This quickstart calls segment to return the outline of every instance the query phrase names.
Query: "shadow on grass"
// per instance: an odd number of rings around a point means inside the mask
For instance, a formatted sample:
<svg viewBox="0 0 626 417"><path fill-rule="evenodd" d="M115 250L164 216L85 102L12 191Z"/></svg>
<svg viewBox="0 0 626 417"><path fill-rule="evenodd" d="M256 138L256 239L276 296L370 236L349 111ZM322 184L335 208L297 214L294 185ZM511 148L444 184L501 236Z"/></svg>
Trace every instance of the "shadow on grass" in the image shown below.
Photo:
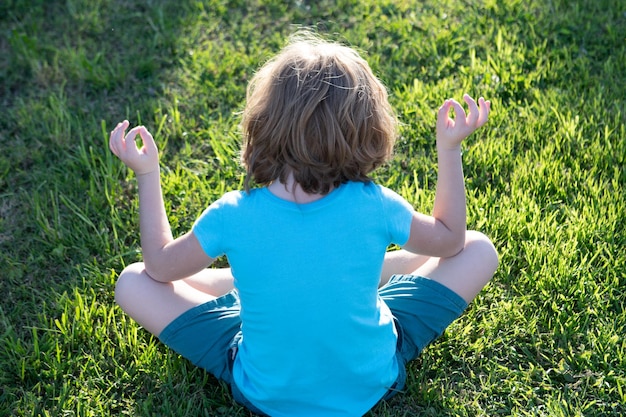
<svg viewBox="0 0 626 417"><path fill-rule="evenodd" d="M179 33L192 14L191 4L171 1L159 2L154 6L132 2L101 1L96 3L76 1L10 1L0 6L0 30L7 35L0 44L2 57L0 101L7 111L0 115L0 140L4 151L0 159L0 168L3 172L0 188L4 220L0 225L3 270L6 278L0 284L2 292L9 295L3 300L3 308L18 320L18 328L32 323L44 303L54 310L55 301L49 296L70 290L82 282L76 267L85 263L105 266L113 250L121 250L110 226L110 204L117 198L122 171L107 153L104 132L111 130L112 120L151 113L158 104L158 95L168 83L168 70L176 60ZM131 216L124 220L131 226Z"/></svg>
<svg viewBox="0 0 626 417"><path fill-rule="evenodd" d="M127 2L123 1L17 1L2 2L0 6L0 141L0 276L0 335L0 382L3 400L0 409L2 415L49 412L97 408L100 401L114 414L142 387L156 384L161 375L152 375L134 367L131 349L151 349L160 360L166 360L151 336L118 328L126 320L113 305L112 292L116 273L126 259L137 259L137 221L125 169L111 156L106 143L108 133L117 122L126 118L135 123L154 124L156 109L171 109L169 90L181 89L172 73L187 51L183 41L198 14L196 1ZM115 387L112 400L75 394L83 389L104 393L111 390L100 383ZM221 25L228 21L229 10L224 6L212 11ZM81 369L86 378L66 378ZM170 142L183 141L182 135L173 135Z"/></svg>

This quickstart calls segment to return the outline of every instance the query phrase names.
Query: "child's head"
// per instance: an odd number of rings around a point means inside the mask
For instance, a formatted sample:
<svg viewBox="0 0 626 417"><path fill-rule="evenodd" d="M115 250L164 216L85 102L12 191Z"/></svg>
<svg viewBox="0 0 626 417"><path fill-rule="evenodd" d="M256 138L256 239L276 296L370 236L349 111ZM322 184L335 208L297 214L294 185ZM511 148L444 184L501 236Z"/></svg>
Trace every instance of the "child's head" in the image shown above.
<svg viewBox="0 0 626 417"><path fill-rule="evenodd" d="M247 171L246 190L252 178L258 185L267 185L276 180L285 183L290 173L305 192L325 194L345 181L368 181L368 174L389 159L395 141L397 120L389 104L385 87L373 74L367 62L353 49L334 43L328 43L306 33L292 38L290 43L275 57L262 67L250 82L242 123L244 138L242 159Z"/></svg>

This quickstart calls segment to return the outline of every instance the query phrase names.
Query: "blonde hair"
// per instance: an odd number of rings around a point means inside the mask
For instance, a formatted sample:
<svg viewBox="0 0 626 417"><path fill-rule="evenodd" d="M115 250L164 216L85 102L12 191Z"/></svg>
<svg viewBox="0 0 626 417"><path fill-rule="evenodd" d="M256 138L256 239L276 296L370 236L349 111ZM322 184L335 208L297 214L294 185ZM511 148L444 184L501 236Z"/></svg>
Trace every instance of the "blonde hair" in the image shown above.
<svg viewBox="0 0 626 417"><path fill-rule="evenodd" d="M246 170L245 189L249 190L251 180L262 186L277 180L285 184L290 173L305 192L325 194L346 181L369 181L368 175L376 168L388 160L391 155L396 136L397 119L389 103L386 88L374 75L366 61L353 49L339 44L326 42L307 32L294 35L287 46L256 73L248 87L246 104L242 118L243 142L242 161Z"/></svg>

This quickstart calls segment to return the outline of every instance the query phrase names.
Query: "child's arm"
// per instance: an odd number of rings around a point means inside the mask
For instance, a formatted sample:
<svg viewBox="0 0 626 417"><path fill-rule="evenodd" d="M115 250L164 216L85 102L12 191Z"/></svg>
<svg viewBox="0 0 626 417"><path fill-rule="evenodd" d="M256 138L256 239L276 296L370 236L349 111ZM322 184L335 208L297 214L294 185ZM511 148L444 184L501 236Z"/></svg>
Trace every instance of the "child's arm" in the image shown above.
<svg viewBox="0 0 626 417"><path fill-rule="evenodd" d="M174 240L165 210L161 188L158 149L151 135L143 125L131 129L126 136L125 131L129 125L128 120L118 124L111 134L109 144L111 151L136 173L138 183L140 228L141 243L146 271L155 280L166 282L187 277L207 267L213 260L204 253L194 234L190 232ZM138 134L144 145L139 149L135 143L135 139Z"/></svg>
<svg viewBox="0 0 626 417"><path fill-rule="evenodd" d="M465 241L466 221L466 211L465 190L460 147L461 142L487 121L490 109L490 102L480 98L478 104L466 93L463 98L470 108L468 116L461 105L453 99L446 100L438 110L436 129L438 160L438 179L432 217L415 212L413 219L409 240L404 247L410 251L427 255L441 257L447 257L452 256L462 250ZM454 119L449 118L451 108L454 113Z"/></svg>

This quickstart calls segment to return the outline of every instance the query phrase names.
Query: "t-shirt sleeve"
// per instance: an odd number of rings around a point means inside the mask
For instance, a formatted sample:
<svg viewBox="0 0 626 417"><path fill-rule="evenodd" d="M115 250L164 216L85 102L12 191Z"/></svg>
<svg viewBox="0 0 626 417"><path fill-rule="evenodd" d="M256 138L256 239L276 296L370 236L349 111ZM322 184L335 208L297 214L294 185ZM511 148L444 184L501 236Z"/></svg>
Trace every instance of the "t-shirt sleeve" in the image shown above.
<svg viewBox="0 0 626 417"><path fill-rule="evenodd" d="M412 206L405 199L395 192L385 187L380 186L384 211L384 217L387 223L387 229L390 236L390 242L402 246L409 240L411 226L414 210Z"/></svg>
<svg viewBox="0 0 626 417"><path fill-rule="evenodd" d="M223 226L222 215L223 205L222 198L211 204L198 218L194 223L192 227L192 231L198 240L202 248L207 255L214 259L224 254L222 235L223 237Z"/></svg>

